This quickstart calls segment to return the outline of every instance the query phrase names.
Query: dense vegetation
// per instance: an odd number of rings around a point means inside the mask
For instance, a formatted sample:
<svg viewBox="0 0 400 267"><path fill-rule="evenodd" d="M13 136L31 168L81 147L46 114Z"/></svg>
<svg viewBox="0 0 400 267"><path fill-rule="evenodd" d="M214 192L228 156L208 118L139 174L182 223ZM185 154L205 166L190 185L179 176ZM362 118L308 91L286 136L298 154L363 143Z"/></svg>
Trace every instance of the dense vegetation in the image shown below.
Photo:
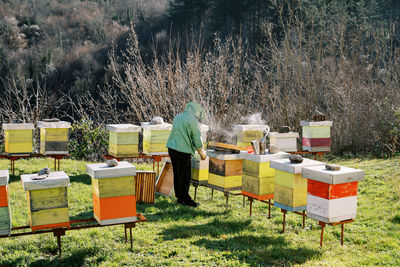
<svg viewBox="0 0 400 267"><path fill-rule="evenodd" d="M264 120L273 128L286 124L299 131L299 120L309 118L314 109L322 110L333 121L333 150L338 153L373 153L379 156L391 155L400 151L400 89L400 2L395 0L361 0L341 1L301 0L270 1L182 0L99 0L95 1L31 0L0 0L0 122L17 120L34 122L43 118L55 116L72 121L93 121L94 125L112 122L139 122L161 114L168 122L180 111L187 100L195 100L202 103L209 111L209 122L216 138L229 140L230 127L235 123L243 123L250 114L260 111Z"/></svg>

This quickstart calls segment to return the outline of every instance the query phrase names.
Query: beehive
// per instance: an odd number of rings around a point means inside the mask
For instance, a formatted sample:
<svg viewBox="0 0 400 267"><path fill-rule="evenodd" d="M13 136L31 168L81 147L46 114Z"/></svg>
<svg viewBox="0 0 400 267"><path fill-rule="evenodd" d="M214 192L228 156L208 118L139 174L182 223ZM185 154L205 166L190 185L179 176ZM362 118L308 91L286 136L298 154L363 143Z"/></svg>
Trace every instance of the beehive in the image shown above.
<svg viewBox="0 0 400 267"><path fill-rule="evenodd" d="M280 151L287 152L296 152L297 150L297 138L299 137L299 133L294 132L282 133L275 132L271 132L269 133L270 141L270 145L278 147Z"/></svg>
<svg viewBox="0 0 400 267"><path fill-rule="evenodd" d="M5 152L10 155L16 155L31 154L33 151L33 133L34 125L30 123L19 123L15 124L3 124L2 127L5 133Z"/></svg>
<svg viewBox="0 0 400 267"><path fill-rule="evenodd" d="M135 183L136 167L129 163L124 161L118 163L118 166L112 167L107 167L106 163L91 164L87 165L87 173L91 176L93 192L93 206L94 216L100 225L105 225L130 222L136 221L136 208Z"/></svg>
<svg viewBox="0 0 400 267"><path fill-rule="evenodd" d="M289 154L284 152L280 152L273 154L257 155L242 151L241 156L243 160L243 166L242 170L243 174L242 181L242 195L248 196L258 200L272 199L274 196L274 183L275 169L271 168L270 165L270 160L283 159L288 158Z"/></svg>
<svg viewBox="0 0 400 267"><path fill-rule="evenodd" d="M241 190L242 182L242 160L239 154L227 154L219 153L215 151L208 151L207 154L209 157L209 173L208 184L218 190L223 191Z"/></svg>
<svg viewBox="0 0 400 267"><path fill-rule="evenodd" d="M109 154L116 157L134 157L138 155L139 151L138 147L139 145L139 133L141 129L140 127L132 124L108 124L106 127L109 132Z"/></svg>
<svg viewBox="0 0 400 267"><path fill-rule="evenodd" d="M358 181L364 180L364 171L347 167L343 167L338 171L327 170L324 166L318 166L312 167L303 168L303 177L308 178L308 187L307 216L326 223L332 223L355 218L357 213L357 193Z"/></svg>
<svg viewBox="0 0 400 267"><path fill-rule="evenodd" d="M9 174L8 170L1 170L0 173L0 236L5 235L9 235L12 227L11 212L9 202L9 194L8 190Z"/></svg>
<svg viewBox="0 0 400 267"><path fill-rule="evenodd" d="M267 126L265 125L234 125L234 126L233 130L236 137L236 145L242 147L251 147L251 143L249 142L256 140L260 140L264 135L264 130L265 130Z"/></svg>
<svg viewBox="0 0 400 267"><path fill-rule="evenodd" d="M167 123L159 124L152 125L148 123L142 123L141 125L143 129L143 152L147 155L168 155L168 150L166 146L170 133L172 129L172 125Z"/></svg>
<svg viewBox="0 0 400 267"><path fill-rule="evenodd" d="M68 143L69 139L68 136L71 125L69 122L62 121L56 122L47 122L39 121L37 124L40 129L40 153L44 155L68 154Z"/></svg>
<svg viewBox="0 0 400 267"><path fill-rule="evenodd" d="M270 167L275 169L274 190L274 205L282 209L294 212L295 211L302 211L307 209L307 179L302 176L302 169L305 167L323 165L324 163L317 161L304 158L302 163L292 163L287 159L272 160L270 164Z"/></svg>
<svg viewBox="0 0 400 267"><path fill-rule="evenodd" d="M209 129L209 126L204 124L199 124L199 129L200 127L201 136L204 149L206 147L207 137Z"/></svg>
<svg viewBox="0 0 400 267"><path fill-rule="evenodd" d="M331 140L330 129L332 125L332 121L301 121L300 124L302 127L302 146L304 151L318 152L319 151L330 151L331 147Z"/></svg>
<svg viewBox="0 0 400 267"><path fill-rule="evenodd" d="M209 157L207 156L205 160L201 160L200 155L196 152L195 156L192 157L191 162L191 179L197 181L201 183L205 183L208 181L209 171Z"/></svg>
<svg viewBox="0 0 400 267"><path fill-rule="evenodd" d="M61 228L70 226L68 202L67 192L67 188L70 184L70 178L62 171L60 172L51 172L45 179L39 180L33 180L39 176L36 174L21 175L21 179L24 190L27 191L27 200L30 223L32 231L47 229Z"/></svg>

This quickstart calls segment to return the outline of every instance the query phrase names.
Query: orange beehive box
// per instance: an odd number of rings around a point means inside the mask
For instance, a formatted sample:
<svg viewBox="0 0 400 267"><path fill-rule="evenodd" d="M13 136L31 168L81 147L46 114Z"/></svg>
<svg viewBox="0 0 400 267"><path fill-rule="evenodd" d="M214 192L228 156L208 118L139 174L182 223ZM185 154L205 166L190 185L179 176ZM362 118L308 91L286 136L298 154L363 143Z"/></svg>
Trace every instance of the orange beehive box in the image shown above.
<svg viewBox="0 0 400 267"><path fill-rule="evenodd" d="M9 174L8 170L3 170L1 171L0 172L0 236L3 235L9 235L11 230L12 223L11 222L11 216L9 204L8 188Z"/></svg>
<svg viewBox="0 0 400 267"><path fill-rule="evenodd" d="M95 219L102 225L106 225L130 222L137 220L136 204L135 183L136 167L129 163L124 161L118 163L118 166L112 167L107 167L106 163L92 164L87 165L87 173L92 177L93 199L93 209Z"/></svg>

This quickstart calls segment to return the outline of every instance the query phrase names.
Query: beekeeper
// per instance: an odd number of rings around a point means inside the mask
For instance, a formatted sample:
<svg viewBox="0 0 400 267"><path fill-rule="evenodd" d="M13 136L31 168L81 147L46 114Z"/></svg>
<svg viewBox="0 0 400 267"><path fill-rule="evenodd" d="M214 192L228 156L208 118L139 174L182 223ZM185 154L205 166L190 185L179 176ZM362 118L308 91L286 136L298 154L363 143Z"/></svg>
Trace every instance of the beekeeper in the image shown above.
<svg viewBox="0 0 400 267"><path fill-rule="evenodd" d="M194 201L189 194L190 181L191 177L191 156L198 152L202 160L207 159L203 148L201 134L199 127L199 124L201 120L205 119L205 111L197 102L189 102L186 106L184 112L177 115L174 120L172 129L167 144L169 156L170 156L173 168L174 180L174 187L175 195L179 204L197 207L199 204Z"/></svg>

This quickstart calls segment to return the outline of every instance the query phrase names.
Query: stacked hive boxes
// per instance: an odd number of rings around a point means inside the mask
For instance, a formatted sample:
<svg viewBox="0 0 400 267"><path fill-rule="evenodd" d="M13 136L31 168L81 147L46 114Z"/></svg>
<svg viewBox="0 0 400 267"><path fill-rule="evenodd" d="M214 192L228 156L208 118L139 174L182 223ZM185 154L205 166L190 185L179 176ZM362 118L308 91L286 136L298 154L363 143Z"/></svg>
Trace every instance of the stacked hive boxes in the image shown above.
<svg viewBox="0 0 400 267"><path fill-rule="evenodd" d="M236 136L236 140L237 146L244 147L251 147L251 141L258 140L260 140L264 135L264 130L265 130L267 126L265 125L234 125L233 129Z"/></svg>
<svg viewBox="0 0 400 267"><path fill-rule="evenodd" d="M2 126L5 133L5 152L12 155L15 154L31 154L33 151L33 133L34 125L29 123L22 123L18 124L3 124Z"/></svg>
<svg viewBox="0 0 400 267"><path fill-rule="evenodd" d="M11 215L9 203L9 195L8 188L9 174L8 170L4 170L0 171L0 236L5 235L9 235L12 227Z"/></svg>
<svg viewBox="0 0 400 267"><path fill-rule="evenodd" d="M106 127L109 132L109 154L116 157L134 157L138 155L139 137L139 133L141 129L140 127L132 124L108 124Z"/></svg>
<svg viewBox="0 0 400 267"><path fill-rule="evenodd" d="M242 190L242 195L248 196L258 200L270 199L274 198L274 183L275 169L270 168L270 160L284 159L289 157L288 153L281 152L274 154L257 155L242 151L241 156L243 160L243 167Z"/></svg>
<svg viewBox="0 0 400 267"><path fill-rule="evenodd" d="M306 151L316 152L321 151L330 151L331 142L330 133L330 129L332 125L332 121L301 121L300 124L302 127L302 142L303 150Z"/></svg>
<svg viewBox="0 0 400 267"><path fill-rule="evenodd" d="M296 152L297 150L297 138L299 137L299 133L294 132L282 133L275 132L271 132L269 133L270 141L270 145L278 147L280 151L289 152Z"/></svg>
<svg viewBox="0 0 400 267"><path fill-rule="evenodd" d="M302 176L302 169L306 167L322 165L324 163L313 160L307 159L303 159L303 163L292 163L287 159L271 160L270 167L276 169L275 174L274 205L282 209L294 212L297 211L302 211L307 209L307 179Z"/></svg>
<svg viewBox="0 0 400 267"><path fill-rule="evenodd" d="M205 160L200 160L200 155L196 153L194 157L192 157L191 162L191 179L197 181L202 184L203 184L207 183L209 174L209 160L210 160L208 156Z"/></svg>
<svg viewBox="0 0 400 267"><path fill-rule="evenodd" d="M47 229L61 228L70 226L69 217L69 213L67 193L67 188L70 184L70 178L63 172L51 172L48 176L41 180L35 180L40 177L36 174L21 175L21 180L24 188L27 193L28 209L30 217L30 223L32 231Z"/></svg>
<svg viewBox="0 0 400 267"><path fill-rule="evenodd" d="M44 155L68 154L68 137L69 129L72 125L68 122L63 121L55 122L49 122L39 121L37 125L40 129L40 153Z"/></svg>
<svg viewBox="0 0 400 267"><path fill-rule="evenodd" d="M207 154L209 157L209 174L208 185L212 188L221 191L225 192L235 190L241 190L242 182L242 160L239 154L225 154L219 153L215 151L208 151Z"/></svg>
<svg viewBox="0 0 400 267"><path fill-rule="evenodd" d="M143 133L143 152L147 155L168 155L168 150L166 146L170 133L172 129L172 125L167 123L160 124L156 124L152 125L148 123L142 123Z"/></svg>
<svg viewBox="0 0 400 267"><path fill-rule="evenodd" d="M303 168L303 177L308 178L307 216L326 223L332 223L356 218L357 210L357 191L358 181L364 180L364 171L351 168L343 167L338 171L327 170L324 166L317 166L315 167L311 167Z"/></svg>
<svg viewBox="0 0 400 267"><path fill-rule="evenodd" d="M135 182L136 167L129 163L124 161L113 167L107 167L107 164L103 163L87 165L87 173L92 177L93 197L93 203L94 217L101 225L105 225L130 222L135 221L137 216L136 209Z"/></svg>

